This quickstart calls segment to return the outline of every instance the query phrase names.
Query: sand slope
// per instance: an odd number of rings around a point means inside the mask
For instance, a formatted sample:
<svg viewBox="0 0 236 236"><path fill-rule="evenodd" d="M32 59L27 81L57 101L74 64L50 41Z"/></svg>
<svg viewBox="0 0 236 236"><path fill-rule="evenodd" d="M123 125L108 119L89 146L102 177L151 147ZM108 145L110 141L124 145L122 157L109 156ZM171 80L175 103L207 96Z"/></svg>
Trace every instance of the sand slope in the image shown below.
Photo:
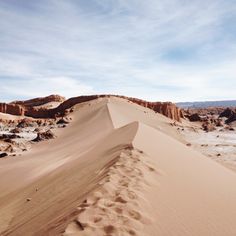
<svg viewBox="0 0 236 236"><path fill-rule="evenodd" d="M177 135L170 125L168 119L147 109L118 98L104 98L81 104L76 106L72 123L65 129L57 130L57 139L38 144L28 153L23 156L0 160L0 178L5 181L0 181L0 235L133 235L182 235L197 235L232 236L236 235L236 226L234 222L236 218L236 177L235 173L197 153L176 140Z"/></svg>

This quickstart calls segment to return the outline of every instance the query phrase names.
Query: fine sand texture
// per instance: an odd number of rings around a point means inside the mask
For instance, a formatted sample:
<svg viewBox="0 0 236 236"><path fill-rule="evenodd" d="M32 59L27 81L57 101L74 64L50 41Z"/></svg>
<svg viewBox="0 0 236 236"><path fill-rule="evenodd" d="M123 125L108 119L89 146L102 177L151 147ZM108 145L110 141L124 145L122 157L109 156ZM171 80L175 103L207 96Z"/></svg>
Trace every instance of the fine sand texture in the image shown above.
<svg viewBox="0 0 236 236"><path fill-rule="evenodd" d="M35 144L31 150L21 156L17 156L0 160L0 235L10 235L14 236L29 235L56 235L73 236L77 235L106 236L110 235L171 236L236 236L236 173L230 170L186 146L174 128L170 125L171 120L148 109L119 98L100 98L96 100L76 105L72 117L72 121L66 128L55 131L57 138L52 140Z"/></svg>

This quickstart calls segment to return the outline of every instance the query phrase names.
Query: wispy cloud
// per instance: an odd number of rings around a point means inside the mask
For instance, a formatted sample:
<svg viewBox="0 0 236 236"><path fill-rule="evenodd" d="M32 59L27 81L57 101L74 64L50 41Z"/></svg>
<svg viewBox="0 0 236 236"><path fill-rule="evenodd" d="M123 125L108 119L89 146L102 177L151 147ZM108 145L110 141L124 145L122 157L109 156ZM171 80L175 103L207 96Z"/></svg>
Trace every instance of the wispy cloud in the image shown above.
<svg viewBox="0 0 236 236"><path fill-rule="evenodd" d="M21 78L19 83L19 78L8 78L2 81L1 92L0 97L1 101L6 101L12 100L16 100L20 97L29 98L35 97L46 96L52 94L62 94L67 97L82 95L90 94L94 93L92 87L82 84L78 80L67 77L57 77L43 78L37 77L39 78Z"/></svg>
<svg viewBox="0 0 236 236"><path fill-rule="evenodd" d="M4 86L0 88L1 99L12 99L17 96L24 97L43 95L47 93L60 93L68 97L88 93L116 93L140 97L152 100L171 100L175 101L234 98L236 70L236 33L233 26L236 22L236 1L210 0L204 1L194 0L190 2L182 0L146 0L91 0L87 1L63 0L20 1L14 0L0 0L0 80Z"/></svg>

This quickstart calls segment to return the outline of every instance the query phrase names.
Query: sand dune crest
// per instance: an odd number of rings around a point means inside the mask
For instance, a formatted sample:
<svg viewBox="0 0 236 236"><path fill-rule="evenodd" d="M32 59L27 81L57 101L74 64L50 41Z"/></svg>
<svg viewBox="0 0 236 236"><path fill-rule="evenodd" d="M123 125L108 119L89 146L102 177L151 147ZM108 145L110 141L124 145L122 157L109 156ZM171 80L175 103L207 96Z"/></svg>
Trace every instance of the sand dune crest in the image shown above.
<svg viewBox="0 0 236 236"><path fill-rule="evenodd" d="M79 235L141 235L144 224L151 224L152 220L143 214L143 210L146 209L147 202L144 201L145 189L147 186L145 182L146 172L150 171L155 172L154 168L149 165L146 165L147 157L144 153L131 147L123 150L115 163L110 167L106 176L105 176L101 186L95 192L91 193L83 203L78 206L79 212L77 219L68 226L64 234L64 236L76 235L80 231Z"/></svg>

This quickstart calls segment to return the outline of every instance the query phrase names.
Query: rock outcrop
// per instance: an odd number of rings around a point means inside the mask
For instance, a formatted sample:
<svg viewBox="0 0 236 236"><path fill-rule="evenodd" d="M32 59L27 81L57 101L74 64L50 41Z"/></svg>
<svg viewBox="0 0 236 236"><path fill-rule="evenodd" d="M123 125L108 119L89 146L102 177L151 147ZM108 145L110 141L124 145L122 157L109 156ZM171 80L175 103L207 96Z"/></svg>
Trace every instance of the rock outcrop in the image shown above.
<svg viewBox="0 0 236 236"><path fill-rule="evenodd" d="M13 139L18 138L22 138L18 135L14 134L0 134L0 140Z"/></svg>
<svg viewBox="0 0 236 236"><path fill-rule="evenodd" d="M35 142L39 142L41 141L55 138L55 136L51 130L47 130L46 132L41 132L37 133L37 137L31 141Z"/></svg>
<svg viewBox="0 0 236 236"><path fill-rule="evenodd" d="M68 124L70 122L64 118L59 119L56 123L57 124Z"/></svg>
<svg viewBox="0 0 236 236"><path fill-rule="evenodd" d="M193 122L197 122L202 120L199 114L198 113L194 113L194 114L188 116L189 121Z"/></svg>
<svg viewBox="0 0 236 236"><path fill-rule="evenodd" d="M140 105L151 109L154 110L154 111L164 115L167 117L180 122L182 117L184 117L182 112L180 108L177 107L174 103L168 102L149 102L144 100L128 97L122 97Z"/></svg>
<svg viewBox="0 0 236 236"><path fill-rule="evenodd" d="M224 122L227 124L231 123L235 121L236 121L236 110L232 108L227 108L218 116L220 117L224 117L228 119Z"/></svg>
<svg viewBox="0 0 236 236"><path fill-rule="evenodd" d="M49 116L48 111L47 109L38 109L34 108L34 106L38 106L51 102L64 102L65 98L58 95L50 95L50 96L32 99L24 101L16 101L9 103L0 103L0 112L10 114L12 115L23 116L25 115L31 117L43 118L47 118Z"/></svg>
<svg viewBox="0 0 236 236"><path fill-rule="evenodd" d="M224 122L227 124L229 124L235 121L236 121L236 113L234 113L236 112L232 113L230 117Z"/></svg>
<svg viewBox="0 0 236 236"><path fill-rule="evenodd" d="M21 128L32 127L36 125L36 121L33 121L28 118L25 118L21 120L20 119L16 127L19 128Z"/></svg>
<svg viewBox="0 0 236 236"><path fill-rule="evenodd" d="M215 125L218 127L223 127L224 125L223 121L220 119L216 119L215 121Z"/></svg>
<svg viewBox="0 0 236 236"><path fill-rule="evenodd" d="M10 131L10 132L14 134L22 132L20 131L22 130L18 127L15 127L15 128Z"/></svg>
<svg viewBox="0 0 236 236"><path fill-rule="evenodd" d="M0 153L0 158L2 158L8 156L8 154L4 152L5 153Z"/></svg>
<svg viewBox="0 0 236 236"><path fill-rule="evenodd" d="M13 115L22 116L24 115L24 107L20 105L16 104L10 104L4 103L0 103L0 112L9 114Z"/></svg>
<svg viewBox="0 0 236 236"><path fill-rule="evenodd" d="M31 107L38 106L51 102L64 102L66 100L65 97L63 97L59 95L51 95L49 96L36 98L23 101L15 101L10 104L15 104L20 105L26 107Z"/></svg>
<svg viewBox="0 0 236 236"><path fill-rule="evenodd" d="M229 118L236 112L232 110L234 109L227 108L222 112L220 113L219 117L222 117Z"/></svg>
<svg viewBox="0 0 236 236"><path fill-rule="evenodd" d="M214 131L216 129L214 124L212 123L206 122L205 121L202 125L203 130L207 132Z"/></svg>

